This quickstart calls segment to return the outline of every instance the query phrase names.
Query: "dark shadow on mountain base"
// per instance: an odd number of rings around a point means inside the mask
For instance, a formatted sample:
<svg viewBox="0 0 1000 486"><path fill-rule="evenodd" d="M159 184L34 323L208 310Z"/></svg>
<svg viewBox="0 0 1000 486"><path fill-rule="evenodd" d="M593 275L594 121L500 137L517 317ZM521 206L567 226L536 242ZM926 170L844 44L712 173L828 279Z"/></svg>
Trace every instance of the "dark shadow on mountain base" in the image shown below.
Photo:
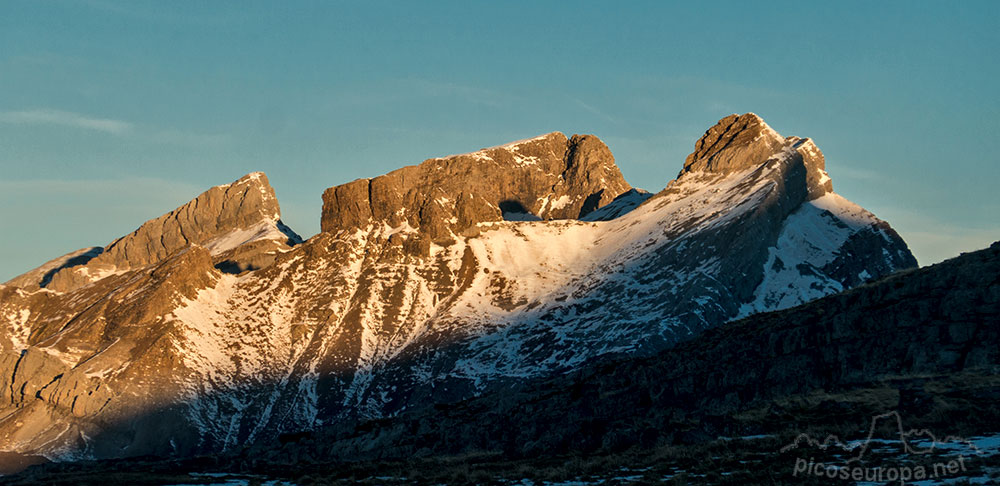
<svg viewBox="0 0 1000 486"><path fill-rule="evenodd" d="M502 216L505 221L540 221L543 219L532 213L520 201L512 200L504 200L499 203L498 206L501 211Z"/></svg>
<svg viewBox="0 0 1000 486"><path fill-rule="evenodd" d="M989 248L927 268L905 272L789 310L758 315L708 331L697 338L651 357L597 361L567 375L507 384L476 398L430 405L389 418L375 420L347 419L309 431L291 431L263 438L229 453L200 458L165 460L153 458L37 466L10 480L14 484L89 479L123 471L230 471L259 472L304 480L355 480L388 472L440 482L484 482L476 470L513 480L538 471L565 480L583 471L663 464L688 471L736 470L746 483L763 474L791 480L790 462L799 457L778 451L799 433L855 438L875 415L896 409L911 427L935 430L938 434L969 436L997 431L1000 417L1000 241ZM742 437L768 434L765 443L720 441L719 436ZM759 461L751 470L742 461ZM143 420L156 418L159 412L153 411Z"/></svg>
<svg viewBox="0 0 1000 486"><path fill-rule="evenodd" d="M46 458L42 456L21 454L16 452L12 452L0 451L0 476L18 473L26 469L31 466L41 464L48 462Z"/></svg>
<svg viewBox="0 0 1000 486"><path fill-rule="evenodd" d="M602 189L588 196L585 200L578 215L578 219L582 219L587 215L599 208L601 199L604 193L604 189Z"/></svg>

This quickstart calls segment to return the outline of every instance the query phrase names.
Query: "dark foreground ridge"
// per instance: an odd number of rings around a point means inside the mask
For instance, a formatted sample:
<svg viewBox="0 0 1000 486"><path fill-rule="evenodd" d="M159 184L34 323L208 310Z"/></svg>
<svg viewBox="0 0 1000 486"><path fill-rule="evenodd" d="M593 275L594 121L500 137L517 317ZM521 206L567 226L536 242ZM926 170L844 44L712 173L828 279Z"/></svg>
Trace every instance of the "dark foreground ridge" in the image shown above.
<svg viewBox="0 0 1000 486"><path fill-rule="evenodd" d="M168 462L138 460L42 465L10 480L14 484L86 480L127 470L164 478L172 473L207 470L258 473L303 482L351 482L376 476L407 477L409 482L491 483L501 478L565 479L638 467L637 484L667 479L712 484L745 484L770 479L780 483L792 480L790 464L799 456L817 455L817 451L779 451L799 433L846 436L862 432L871 416L896 410L909 427L931 429L957 436L996 432L1000 419L1000 249L1000 241L988 248L918 270L909 270L788 310L757 315L707 331L699 337L651 357L598 361L565 376L534 381L476 398L410 411L394 418L329 425L312 432L282 435L274 444L258 444L228 456ZM719 437L767 436L759 441L720 441ZM979 459L977 471L1000 460L996 455ZM813 477L795 484L825 484Z"/></svg>

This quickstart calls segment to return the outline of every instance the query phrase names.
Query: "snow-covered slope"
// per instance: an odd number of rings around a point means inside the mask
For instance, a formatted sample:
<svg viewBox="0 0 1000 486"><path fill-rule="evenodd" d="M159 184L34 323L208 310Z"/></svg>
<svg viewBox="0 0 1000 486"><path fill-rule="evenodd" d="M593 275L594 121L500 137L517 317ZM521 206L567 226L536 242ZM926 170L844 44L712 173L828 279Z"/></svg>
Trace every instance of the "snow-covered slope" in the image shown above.
<svg viewBox="0 0 1000 486"><path fill-rule="evenodd" d="M821 197L804 203L786 219L775 245L769 249L764 279L754 293L755 299L741 306L740 317L755 313L792 307L867 281L896 269L899 261L906 261L909 255L906 248L894 244L895 234L871 213L835 193L827 193ZM875 262L857 267L857 273L844 275L833 265L849 259L847 243L853 238L858 239L866 235L884 239L883 251L888 267L872 269L871 265L882 266Z"/></svg>
<svg viewBox="0 0 1000 486"><path fill-rule="evenodd" d="M560 372L609 353L647 354L748 313L777 309L843 289L916 263L902 241L883 221L833 193L821 153L808 139L782 138L753 114L725 118L703 136L679 177L654 196L624 189L620 198L609 197L601 178L618 172L599 140L553 134L488 150L491 174L509 173L512 180L494 184L480 214L457 203L435 221L440 201L477 200L467 185L421 187L405 176L453 160L465 165L442 168L458 175L476 163L474 156L433 159L386 183L365 179L327 191L326 210L355 212L323 215L327 231L295 247L266 248L267 261L260 265L245 259L236 272L226 265L245 251L287 236L275 222L246 226L206 239L145 266L132 268L63 293L0 287L0 313L8 339L2 340L0 393L11 401L0 424L5 449L64 457L176 454L224 450L332 421L393 414L412 406L467 397L524 377ZM557 192L578 204L567 215L590 210L584 199L608 201L581 220L503 221L499 208L514 190L525 201L537 185L540 199ZM542 161L554 167L529 184L517 184L519 171L537 171ZM422 210L393 210L385 201L418 201ZM561 154L565 147L582 163L566 168ZM552 201L523 206L545 215Z"/></svg>

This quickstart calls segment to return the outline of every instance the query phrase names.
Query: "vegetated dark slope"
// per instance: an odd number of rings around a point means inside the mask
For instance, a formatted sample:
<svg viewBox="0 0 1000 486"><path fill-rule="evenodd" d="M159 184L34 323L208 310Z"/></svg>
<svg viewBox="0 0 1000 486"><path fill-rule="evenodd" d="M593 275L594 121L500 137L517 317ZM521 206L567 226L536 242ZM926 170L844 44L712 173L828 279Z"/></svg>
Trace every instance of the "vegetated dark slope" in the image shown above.
<svg viewBox="0 0 1000 486"><path fill-rule="evenodd" d="M880 280L788 310L756 315L718 328L650 358L595 363L575 373L456 403L422 409L391 419L328 426L312 434L288 435L281 444L257 447L244 454L246 463L269 467L305 462L366 461L495 451L514 458L571 452L611 452L634 446L647 447L669 443L687 443L728 435L784 432L839 421L861 424L873 413L896 409L906 414L909 425L948 419L949 427L981 431L997 424L1000 381L1000 246L999 241L988 248L918 270L906 270Z"/></svg>

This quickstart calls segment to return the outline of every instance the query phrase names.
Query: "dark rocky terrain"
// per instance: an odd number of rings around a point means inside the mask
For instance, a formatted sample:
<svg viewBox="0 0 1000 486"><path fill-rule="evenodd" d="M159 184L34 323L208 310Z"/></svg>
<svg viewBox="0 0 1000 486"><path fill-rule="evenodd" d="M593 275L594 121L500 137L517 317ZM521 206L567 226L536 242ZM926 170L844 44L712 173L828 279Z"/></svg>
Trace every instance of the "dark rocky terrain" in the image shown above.
<svg viewBox="0 0 1000 486"><path fill-rule="evenodd" d="M947 424L968 434L991 427L1000 427L1000 244L920 270L911 270L788 310L760 314L713 329L692 340L648 358L604 360L564 376L532 382L468 400L433 406L388 420L364 421L351 428L336 423L284 445L251 451L245 457L252 461L295 464L333 458L346 461L498 452L517 459L547 454L615 452L634 447L695 443L722 436L773 434L818 425L812 413L827 423L860 419L888 410L899 410L917 425L931 421L935 425Z"/></svg>

